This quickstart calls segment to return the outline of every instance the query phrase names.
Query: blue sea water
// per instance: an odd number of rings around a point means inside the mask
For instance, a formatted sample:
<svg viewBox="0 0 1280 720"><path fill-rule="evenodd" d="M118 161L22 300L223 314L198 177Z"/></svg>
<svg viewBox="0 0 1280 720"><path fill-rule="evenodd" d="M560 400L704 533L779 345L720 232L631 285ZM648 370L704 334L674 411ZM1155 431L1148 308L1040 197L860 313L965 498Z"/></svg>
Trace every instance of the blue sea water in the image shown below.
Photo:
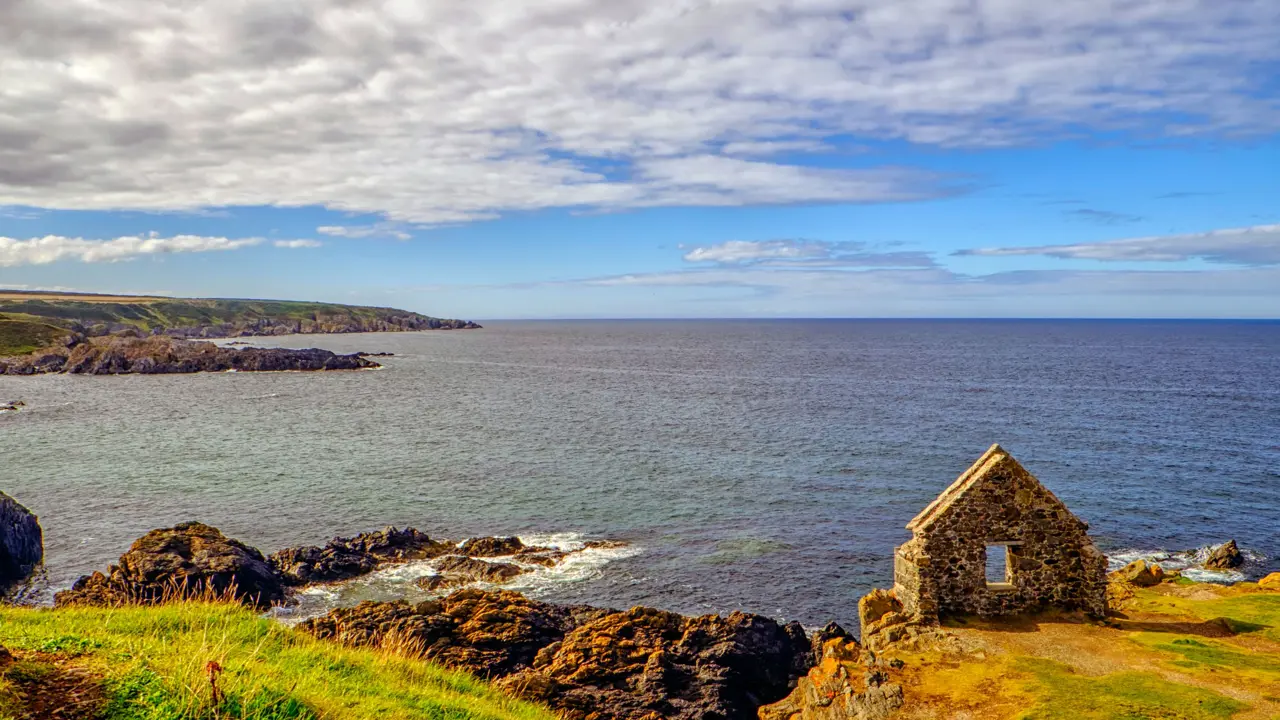
<svg viewBox="0 0 1280 720"><path fill-rule="evenodd" d="M692 614L742 609L815 625L834 619L856 627L856 599L872 587L890 585L892 548L910 537L903 526L990 445L998 441L1086 520L1100 546L1118 561L1142 553L1189 550L1235 537L1251 557L1243 577L1280 569L1280 325L1263 322L882 320L878 321L691 321L493 322L481 331L257 338L255 344L393 352L382 370L364 372L0 378L0 400L26 400L23 411L0 414L0 486L42 517L48 554L43 600L81 574L103 568L148 529L199 519L267 551L394 524L449 538L507 533L570 547L588 538L625 539L630 548L586 552L564 567L520 579L515 587L548 600L618 606L645 604ZM415 596L412 565L304 596L300 615L367 597Z"/></svg>

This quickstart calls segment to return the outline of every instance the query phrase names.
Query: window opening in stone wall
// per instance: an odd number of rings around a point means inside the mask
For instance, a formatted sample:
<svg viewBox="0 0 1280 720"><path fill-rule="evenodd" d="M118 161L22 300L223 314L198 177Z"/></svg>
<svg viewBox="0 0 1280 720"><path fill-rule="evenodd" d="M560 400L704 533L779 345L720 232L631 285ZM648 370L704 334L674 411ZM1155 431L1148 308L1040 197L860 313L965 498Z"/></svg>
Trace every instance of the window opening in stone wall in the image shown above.
<svg viewBox="0 0 1280 720"><path fill-rule="evenodd" d="M1009 546L1004 544L997 545L987 545L986 550L986 579L988 586L1006 586L1012 582L1009 570Z"/></svg>

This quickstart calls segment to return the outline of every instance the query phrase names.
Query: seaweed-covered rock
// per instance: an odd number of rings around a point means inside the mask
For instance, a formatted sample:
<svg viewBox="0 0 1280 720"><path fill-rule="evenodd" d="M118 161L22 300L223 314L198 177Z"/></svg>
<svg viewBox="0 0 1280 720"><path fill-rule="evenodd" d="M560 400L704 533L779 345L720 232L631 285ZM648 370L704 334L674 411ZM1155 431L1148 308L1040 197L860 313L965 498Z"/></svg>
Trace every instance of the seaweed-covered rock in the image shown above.
<svg viewBox="0 0 1280 720"><path fill-rule="evenodd" d="M269 561L287 583L293 585L340 581L369 573L381 564L426 559L440 556L455 551L451 543L434 540L414 528L400 529L389 527L379 531L360 534L352 538L335 538L323 547L312 546L286 549L270 555Z"/></svg>
<svg viewBox="0 0 1280 720"><path fill-rule="evenodd" d="M42 531L37 517L6 494L0 491L0 592L26 579L43 560Z"/></svg>
<svg viewBox="0 0 1280 720"><path fill-rule="evenodd" d="M100 572L79 578L71 589L56 594L55 605L60 607L77 605L108 606L131 604L156 604L172 599L204 593L229 595L246 604L264 608L284 600L284 588L280 578L259 551L236 540L228 538L214 527L190 521L165 529L154 530L137 540L105 574Z"/></svg>

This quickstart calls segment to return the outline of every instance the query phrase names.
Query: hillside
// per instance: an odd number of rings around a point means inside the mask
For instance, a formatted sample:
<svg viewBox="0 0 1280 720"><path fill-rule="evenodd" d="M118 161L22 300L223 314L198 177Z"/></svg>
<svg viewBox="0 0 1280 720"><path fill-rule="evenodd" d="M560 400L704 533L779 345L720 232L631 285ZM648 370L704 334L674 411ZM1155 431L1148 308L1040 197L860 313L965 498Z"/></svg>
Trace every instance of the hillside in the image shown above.
<svg viewBox="0 0 1280 720"><path fill-rule="evenodd" d="M0 720L90 720L170 720L210 718L225 720L405 720L423 718L453 718L459 720L554 720L551 712L504 696L471 676L382 650L352 649L314 639L234 604L191 603L142 608L45 610L0 607L0 649L0 689ZM216 685L223 698L214 702L208 667L217 662Z"/></svg>
<svg viewBox="0 0 1280 720"><path fill-rule="evenodd" d="M398 309L309 302L225 299L188 299L0 291L0 355L24 354L57 341L69 331L92 337L120 333L153 334L205 338L322 333L383 332L479 328L474 322L437 318Z"/></svg>

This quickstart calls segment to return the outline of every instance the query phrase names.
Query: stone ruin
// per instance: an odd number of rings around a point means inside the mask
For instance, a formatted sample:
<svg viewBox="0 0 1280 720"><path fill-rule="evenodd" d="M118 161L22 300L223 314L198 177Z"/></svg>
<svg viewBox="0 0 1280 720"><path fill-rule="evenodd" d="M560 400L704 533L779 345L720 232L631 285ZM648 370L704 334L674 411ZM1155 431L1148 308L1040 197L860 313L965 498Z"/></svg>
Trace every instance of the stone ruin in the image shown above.
<svg viewBox="0 0 1280 720"><path fill-rule="evenodd" d="M1107 560L1087 535L1088 526L999 445L994 445L907 526L915 536L895 551L894 592L903 616L934 624L941 615L997 616L1053 609L1082 611L1093 617L1104 617L1107 610Z"/></svg>

